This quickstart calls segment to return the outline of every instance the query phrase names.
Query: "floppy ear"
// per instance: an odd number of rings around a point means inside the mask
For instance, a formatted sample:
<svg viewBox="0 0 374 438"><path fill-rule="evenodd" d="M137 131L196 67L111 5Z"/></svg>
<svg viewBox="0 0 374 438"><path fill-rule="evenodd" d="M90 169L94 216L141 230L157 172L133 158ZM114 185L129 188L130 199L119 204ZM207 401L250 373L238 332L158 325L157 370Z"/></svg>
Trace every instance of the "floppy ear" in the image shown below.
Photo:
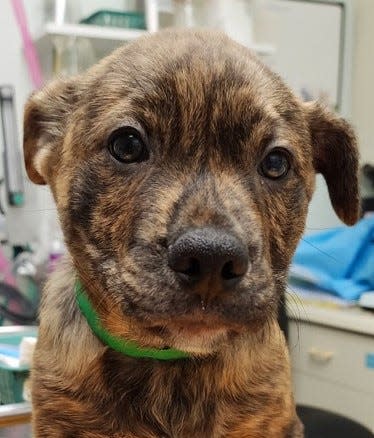
<svg viewBox="0 0 374 438"><path fill-rule="evenodd" d="M311 136L313 149L313 158L315 170L323 175L327 183L330 199L336 213L340 219L348 225L352 225L359 219L360 209L360 205L358 175L358 162L359 158L356 137L352 128L344 119L340 118L316 103L307 103L305 108Z"/></svg>
<svg viewBox="0 0 374 438"><path fill-rule="evenodd" d="M24 114L24 134L23 138L25 165L29 177L35 184L46 184L48 181L48 162L52 155L57 149L62 142L68 117L71 113L77 100L77 89L75 79L69 80L57 80L51 83L41 90L31 95L26 104Z"/></svg>

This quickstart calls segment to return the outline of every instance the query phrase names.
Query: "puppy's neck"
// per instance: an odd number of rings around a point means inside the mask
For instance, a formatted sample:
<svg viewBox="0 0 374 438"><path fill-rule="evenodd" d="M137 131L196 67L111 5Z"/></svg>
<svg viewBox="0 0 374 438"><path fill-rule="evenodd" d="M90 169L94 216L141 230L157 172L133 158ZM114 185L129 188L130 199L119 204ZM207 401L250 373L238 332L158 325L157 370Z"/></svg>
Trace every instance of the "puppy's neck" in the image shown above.
<svg viewBox="0 0 374 438"><path fill-rule="evenodd" d="M169 365L165 363L160 364L158 360L149 360L120 357L124 354L109 350L94 334L86 319L81 313L76 301L75 284L76 277L72 261L67 257L52 276L46 286L48 290L43 295L40 312L41 320L40 330L44 342L49 342L51 348L55 349L59 367L65 373L76 376L87 373L95 360L108 357L118 357L122 367L126 366L131 368L136 362L137 366L153 368L159 373L179 366L183 368L189 365L193 368L210 369L212 376L223 375L225 379L240 381L241 369L247 374L249 368L256 368L269 353L269 348L275 353L284 354L285 342L276 321L271 321L261 330L256 333L248 333L238 338L214 355L203 359L190 358L179 361L172 361Z"/></svg>
<svg viewBox="0 0 374 438"><path fill-rule="evenodd" d="M134 358L147 359L164 360L162 361L185 359L189 357L188 353L178 350L169 348L165 349L145 348L142 347L132 340L127 340L113 334L104 327L98 314L95 309L80 280L77 279L74 286L77 302L81 312L82 313L95 336L103 342L103 344L119 353Z"/></svg>

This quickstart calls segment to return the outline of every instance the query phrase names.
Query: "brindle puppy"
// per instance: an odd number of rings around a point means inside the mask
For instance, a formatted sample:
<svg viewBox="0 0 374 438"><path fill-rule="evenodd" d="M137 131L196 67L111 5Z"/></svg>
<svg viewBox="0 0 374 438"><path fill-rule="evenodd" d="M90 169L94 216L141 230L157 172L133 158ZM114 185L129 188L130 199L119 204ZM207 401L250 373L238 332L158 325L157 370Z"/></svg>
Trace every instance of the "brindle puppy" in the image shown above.
<svg viewBox="0 0 374 438"><path fill-rule="evenodd" d="M289 263L304 227L308 204L312 196L316 171L325 175L334 209L346 224L353 224L358 218L357 153L355 137L348 124L314 103L304 104L248 50L219 33L203 31L168 31L142 38L118 50L81 76L53 82L30 98L25 111L24 151L28 174L35 183L51 185L69 252L64 268L54 275L44 291L40 316L40 331L33 372L34 433L36 437L97 438L107 437L238 438L301 437L304 433L295 413L291 389L289 360L285 341L277 323L277 305L284 292ZM167 361L128 357L103 345L93 334L75 301L74 282L78 276L107 330L143 346L162 349L168 346L189 353L190 358Z"/></svg>

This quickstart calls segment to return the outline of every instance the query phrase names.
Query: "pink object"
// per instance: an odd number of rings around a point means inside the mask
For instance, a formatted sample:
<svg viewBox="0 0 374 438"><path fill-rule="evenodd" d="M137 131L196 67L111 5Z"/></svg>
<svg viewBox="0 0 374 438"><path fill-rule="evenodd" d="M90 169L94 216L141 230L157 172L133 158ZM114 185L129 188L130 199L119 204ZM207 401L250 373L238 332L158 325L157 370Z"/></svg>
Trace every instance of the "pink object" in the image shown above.
<svg viewBox="0 0 374 438"><path fill-rule="evenodd" d="M26 16L22 0L11 0L11 1L16 19L22 37L26 59L33 84L35 88L40 88L43 82L43 78L40 65L38 56L31 36L29 30Z"/></svg>

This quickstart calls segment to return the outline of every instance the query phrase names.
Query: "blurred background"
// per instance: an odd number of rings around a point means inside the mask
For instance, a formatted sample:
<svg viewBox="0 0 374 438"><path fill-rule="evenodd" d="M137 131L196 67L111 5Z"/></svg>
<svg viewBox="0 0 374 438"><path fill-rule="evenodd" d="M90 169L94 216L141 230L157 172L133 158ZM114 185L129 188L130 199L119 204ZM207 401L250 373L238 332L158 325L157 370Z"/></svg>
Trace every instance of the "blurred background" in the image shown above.
<svg viewBox="0 0 374 438"><path fill-rule="evenodd" d="M291 351L296 399L298 403L319 408L320 412L334 412L346 419L352 419L373 431L374 425L374 152L372 136L374 132L374 51L374 0L82 0L0 0L0 150L0 365L0 426L28 422L30 412L27 382L30 359L37 332L36 311L45 279L65 250L54 207L48 188L31 184L25 176L22 154L22 113L27 97L52 77L80 73L117 47L148 33L167 27L208 27L220 29L258 54L262 60L281 75L304 101L319 99L353 123L358 135L361 159L362 221L351 229L343 226L331 208L324 180L318 175L317 188L309 212L306 231L290 271L290 286L282 318ZM31 436L29 430L16 427L0 429L0 436L13 437Z"/></svg>

